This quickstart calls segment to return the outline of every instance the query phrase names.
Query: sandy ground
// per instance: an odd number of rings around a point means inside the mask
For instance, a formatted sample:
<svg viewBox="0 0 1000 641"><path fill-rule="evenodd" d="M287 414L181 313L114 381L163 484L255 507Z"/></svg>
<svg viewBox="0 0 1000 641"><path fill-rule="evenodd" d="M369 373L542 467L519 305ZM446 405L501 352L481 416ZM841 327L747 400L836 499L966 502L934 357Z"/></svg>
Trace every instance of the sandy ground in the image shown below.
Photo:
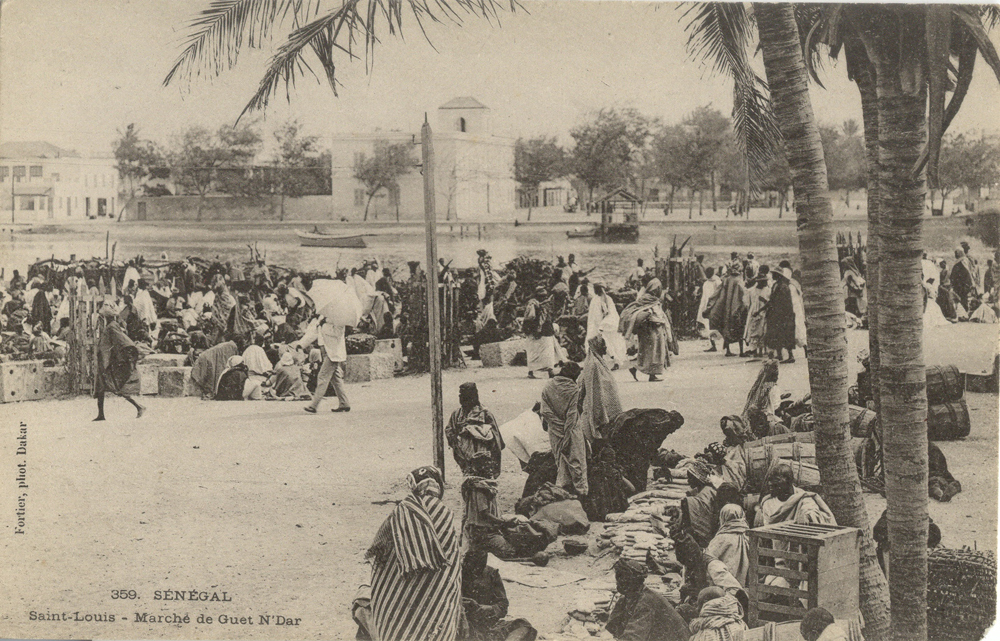
<svg viewBox="0 0 1000 641"><path fill-rule="evenodd" d="M330 414L328 402L315 417L303 413L301 403L215 403L194 399L144 398L149 413L138 422L124 400L108 400L108 422L92 424L94 401L86 398L2 406L0 469L3 554L7 564L0 582L0 636L27 638L354 638L349 606L357 586L369 577L362 557L378 526L405 491L405 473L431 460L429 377L418 376L348 386L353 409L349 414ZM760 364L703 353L703 342L685 342L662 383L633 382L626 371L617 372L625 407L676 407L686 418L685 426L664 444L691 455L719 438L718 418L739 410ZM931 515L942 527L944 545L997 549L997 396L968 393L973 434L963 441L940 444L964 490L949 504L931 503ZM545 382L525 378L523 368L481 369L477 363L443 374L447 412L457 406L457 386L468 379L477 382L483 402L504 422L532 405ZM954 325L936 330L926 339L926 363L954 363L972 372L987 368L997 344L997 326ZM539 589L507 582L511 614L528 617L545 636L557 633L579 586ZM548 567L598 578L606 577L611 558L565 557L558 552ZM513 457L505 454L499 502L509 512L525 479ZM804 358L793 365L782 365L780 385L798 397L809 389ZM224 602L169 602L155 599L155 591L195 589L232 599ZM447 502L459 513L458 473L449 452ZM136 622L136 614L190 616L189 624ZM853 356L867 344L866 332L849 332L852 376L858 366ZM16 534L16 496L26 492L24 534ZM26 455L15 455L20 422L27 426ZM17 489L17 462L26 462L27 489ZM74 622L88 615L115 615L115 622ZM31 611L55 615L68 621L30 621ZM867 494L873 520L885 503ZM115 590L135 590L138 599L115 599ZM276 626L275 614L299 620L297 625ZM252 623L220 623L219 616L251 618ZM213 616L213 623L198 624L197 615ZM260 615L272 615L271 625L261 625Z"/></svg>

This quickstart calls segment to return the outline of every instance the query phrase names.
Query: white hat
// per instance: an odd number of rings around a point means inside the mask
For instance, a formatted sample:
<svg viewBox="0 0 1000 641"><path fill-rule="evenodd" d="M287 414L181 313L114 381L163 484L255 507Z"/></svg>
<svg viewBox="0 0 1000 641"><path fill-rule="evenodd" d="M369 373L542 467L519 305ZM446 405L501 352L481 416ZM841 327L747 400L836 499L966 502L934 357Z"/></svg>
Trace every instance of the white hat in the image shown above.
<svg viewBox="0 0 1000 641"><path fill-rule="evenodd" d="M786 268L782 268L781 272L784 277L789 280L793 279L792 278L792 272L790 268L784 267Z"/></svg>

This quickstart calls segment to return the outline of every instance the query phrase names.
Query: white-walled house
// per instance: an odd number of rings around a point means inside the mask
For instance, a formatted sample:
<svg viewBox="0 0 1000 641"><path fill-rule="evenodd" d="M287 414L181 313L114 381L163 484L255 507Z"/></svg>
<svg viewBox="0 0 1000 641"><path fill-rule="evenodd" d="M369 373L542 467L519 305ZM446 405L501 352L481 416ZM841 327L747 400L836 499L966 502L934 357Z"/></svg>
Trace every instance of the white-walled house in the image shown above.
<svg viewBox="0 0 1000 641"><path fill-rule="evenodd" d="M12 205L14 222L39 222L82 221L103 216L114 217L118 193L118 177L113 157L87 157L42 141L0 143L0 216L5 221L11 221Z"/></svg>
<svg viewBox="0 0 1000 641"><path fill-rule="evenodd" d="M514 139L493 135L490 109L472 97L459 97L439 107L432 125L435 160L435 190L436 210L439 218L465 221L513 215L515 204ZM353 221L362 219L367 199L364 185L354 177L354 165L363 156L371 156L377 142L402 143L410 146L415 165L412 171L399 179L398 194L383 190L375 195L369 208L369 219L394 220L398 209L401 220L423 218L423 177L419 166L422 154L418 120L412 132L382 132L336 135L331 139L332 181L332 210L335 218L346 217Z"/></svg>

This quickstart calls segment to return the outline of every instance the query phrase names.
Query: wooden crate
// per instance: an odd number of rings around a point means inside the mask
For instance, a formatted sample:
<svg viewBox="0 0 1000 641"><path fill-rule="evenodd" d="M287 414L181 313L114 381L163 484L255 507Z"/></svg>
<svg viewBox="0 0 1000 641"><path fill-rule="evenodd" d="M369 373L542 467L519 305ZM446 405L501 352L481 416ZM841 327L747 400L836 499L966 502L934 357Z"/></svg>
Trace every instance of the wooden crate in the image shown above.
<svg viewBox="0 0 1000 641"><path fill-rule="evenodd" d="M808 609L822 606L838 618L851 618L859 610L859 571L860 531L855 528L840 526L784 522L749 530L750 544L750 569L747 588L750 597L749 620L751 627L760 625L762 612L771 620L786 620L801 619ZM796 600L795 605L789 604L784 605L762 602L763 598L772 596L789 597ZM769 576L782 577L788 581L790 588L764 584Z"/></svg>

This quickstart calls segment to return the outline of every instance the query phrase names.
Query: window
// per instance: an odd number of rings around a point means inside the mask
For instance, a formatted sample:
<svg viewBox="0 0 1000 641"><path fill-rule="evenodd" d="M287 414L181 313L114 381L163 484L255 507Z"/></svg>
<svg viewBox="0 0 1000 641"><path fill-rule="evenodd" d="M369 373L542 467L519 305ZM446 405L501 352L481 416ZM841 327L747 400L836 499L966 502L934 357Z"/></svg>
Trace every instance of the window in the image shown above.
<svg viewBox="0 0 1000 641"><path fill-rule="evenodd" d="M19 180L25 177L26 173L26 166L13 166L13 178Z"/></svg>
<svg viewBox="0 0 1000 641"><path fill-rule="evenodd" d="M35 202L33 196L21 196L21 205L20 209L26 211L35 209Z"/></svg>
<svg viewBox="0 0 1000 641"><path fill-rule="evenodd" d="M365 202L365 189L355 189L354 194L354 206L364 206Z"/></svg>
<svg viewBox="0 0 1000 641"><path fill-rule="evenodd" d="M354 154L354 165L355 167L359 165L364 161L365 157L364 153L356 151Z"/></svg>
<svg viewBox="0 0 1000 641"><path fill-rule="evenodd" d="M59 182L60 180L60 174L58 173L52 172L54 173L50 173L50 176L54 182Z"/></svg>
<svg viewBox="0 0 1000 641"><path fill-rule="evenodd" d="M457 125L458 131L462 132L466 132L466 121L463 117L459 117Z"/></svg>
<svg viewBox="0 0 1000 641"><path fill-rule="evenodd" d="M84 175L84 179L85 187L89 187L89 177L86 175Z"/></svg>
<svg viewBox="0 0 1000 641"><path fill-rule="evenodd" d="M63 205L63 197L59 197L58 204L58 208L60 208L61 209Z"/></svg>
<svg viewBox="0 0 1000 641"><path fill-rule="evenodd" d="M41 178L43 175L43 166L30 166L29 170L29 174L30 178Z"/></svg>
<svg viewBox="0 0 1000 641"><path fill-rule="evenodd" d="M6 166L2 166L0 169L0 182L5 182L9 173L10 168Z"/></svg>

